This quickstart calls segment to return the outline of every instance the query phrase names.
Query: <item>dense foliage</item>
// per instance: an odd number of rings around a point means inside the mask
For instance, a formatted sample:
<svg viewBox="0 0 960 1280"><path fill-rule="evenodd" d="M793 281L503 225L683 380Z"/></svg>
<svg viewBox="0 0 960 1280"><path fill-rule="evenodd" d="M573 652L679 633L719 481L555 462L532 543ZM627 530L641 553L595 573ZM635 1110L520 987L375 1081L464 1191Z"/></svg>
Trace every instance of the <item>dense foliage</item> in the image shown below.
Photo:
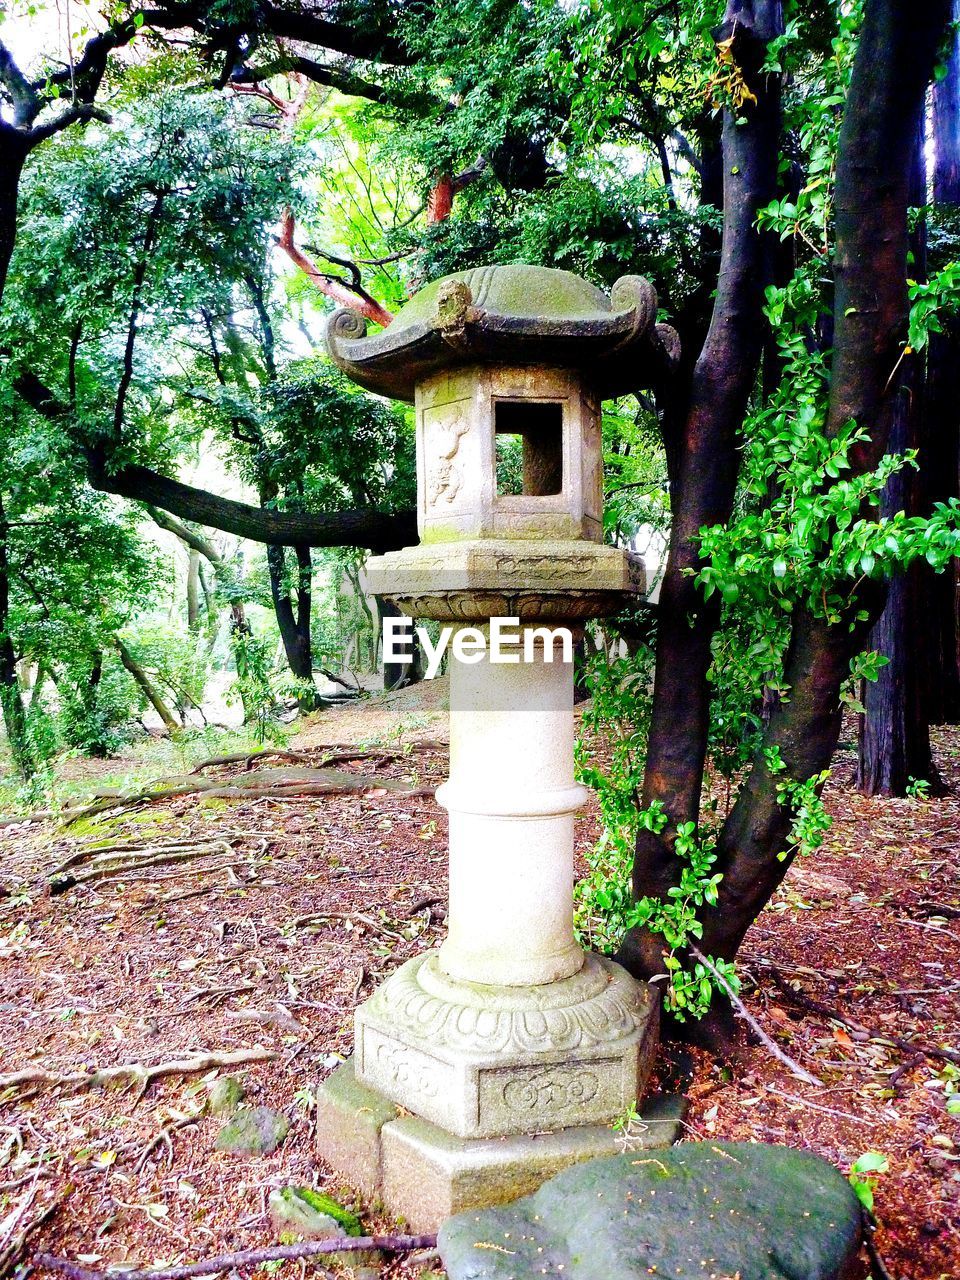
<svg viewBox="0 0 960 1280"><path fill-rule="evenodd" d="M604 425L608 539L661 552L659 601L591 637L592 727L614 737L610 764L580 763L599 793L607 829L579 898L581 931L643 976L665 978L672 1012L704 1014L718 986L733 985L736 947L796 854L821 843L827 827L819 799L845 708L862 714L861 780L895 790L936 782L927 726L960 710L957 620L950 603L958 558L957 212L960 202L960 62L945 0L912 17L893 0L685 0L681 3L455 0L441 6L356 0L313 11L218 2L112 8L69 75L39 50L28 75L0 64L21 212L0 227L10 273L0 319L7 450L44 479L41 491L5 491L0 578L10 583L0 675L8 733L23 770L37 757L34 700L24 700L16 668L100 670L91 694L57 693L65 739L95 751L115 746L125 678L181 728L200 705L210 668L230 666L246 717L265 733L285 692L312 706L315 667L367 652L375 618L361 588L362 552L410 541L414 483L410 415L353 389L322 355L321 322L335 304L382 324L426 278L491 261L547 263L608 285L627 272L649 276L683 347L675 380L608 407ZM40 511L72 524L69 555L19 547L17 527ZM149 519L176 536L182 549L176 588L146 567ZM156 608L174 590L187 661L173 663ZM95 569L95 602L70 568L70 555ZM86 483L142 504L122 510Z"/></svg>

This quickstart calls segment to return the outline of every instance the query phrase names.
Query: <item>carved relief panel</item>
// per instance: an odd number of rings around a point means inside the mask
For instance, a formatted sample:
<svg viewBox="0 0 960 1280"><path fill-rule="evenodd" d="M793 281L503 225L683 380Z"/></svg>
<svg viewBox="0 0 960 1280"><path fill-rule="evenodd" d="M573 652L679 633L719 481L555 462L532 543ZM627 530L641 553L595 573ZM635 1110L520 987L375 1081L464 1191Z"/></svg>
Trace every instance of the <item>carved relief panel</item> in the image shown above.
<svg viewBox="0 0 960 1280"><path fill-rule="evenodd" d="M477 366L427 377L417 388L417 433L419 524L424 543L475 538L600 540L601 489L599 405L573 373L539 366Z"/></svg>

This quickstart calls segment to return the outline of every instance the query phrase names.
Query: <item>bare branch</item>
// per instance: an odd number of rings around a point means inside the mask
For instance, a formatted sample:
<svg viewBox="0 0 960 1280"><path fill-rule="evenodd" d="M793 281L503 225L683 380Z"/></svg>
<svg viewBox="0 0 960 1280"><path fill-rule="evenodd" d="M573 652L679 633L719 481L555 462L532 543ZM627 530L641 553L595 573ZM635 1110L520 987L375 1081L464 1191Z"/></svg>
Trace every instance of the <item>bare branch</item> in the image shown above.
<svg viewBox="0 0 960 1280"><path fill-rule="evenodd" d="M287 208L282 219L281 234L276 241L290 258L313 282L323 294L349 309L357 312L372 322L385 327L392 322L394 316L361 288L336 277L332 277L324 273L296 246L294 238L295 222L293 212Z"/></svg>
<svg viewBox="0 0 960 1280"><path fill-rule="evenodd" d="M207 1259L202 1262L164 1269L148 1269L123 1271L123 1280L189 1280L193 1277L228 1271L235 1268L258 1266L265 1262L296 1259L340 1253L372 1250L395 1253L434 1248L437 1238L432 1235L409 1236L398 1235L374 1237L340 1237L240 1251ZM39 1252L34 1259L36 1265L65 1274L69 1280L106 1280L107 1273L78 1265L67 1259Z"/></svg>

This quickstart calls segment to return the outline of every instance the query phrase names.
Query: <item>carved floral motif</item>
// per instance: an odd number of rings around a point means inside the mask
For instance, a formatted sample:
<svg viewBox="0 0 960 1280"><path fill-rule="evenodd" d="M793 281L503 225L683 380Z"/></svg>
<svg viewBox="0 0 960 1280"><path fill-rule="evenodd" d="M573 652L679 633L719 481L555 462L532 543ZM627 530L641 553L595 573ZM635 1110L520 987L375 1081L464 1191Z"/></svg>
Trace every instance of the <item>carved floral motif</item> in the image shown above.
<svg viewBox="0 0 960 1280"><path fill-rule="evenodd" d="M412 1090L420 1097L430 1099L437 1097L441 1090L441 1081L438 1073L431 1063L425 1061L421 1055L402 1046L382 1040L375 1049L375 1056L379 1065L386 1071L397 1087L406 1090Z"/></svg>
<svg viewBox="0 0 960 1280"><path fill-rule="evenodd" d="M546 1111L554 1112L587 1103L595 1097L599 1089L599 1079L590 1071L553 1071L510 1081L504 1086L503 1097L506 1104L513 1110Z"/></svg>
<svg viewBox="0 0 960 1280"><path fill-rule="evenodd" d="M615 965L608 965L601 957L590 956L581 973L567 980L570 1004L538 1005L535 995L530 995L528 1007L499 1006L489 987L483 1003L473 1004L468 990L458 999L455 984L430 991L426 985L435 986L436 956L425 956L406 963L380 987L364 1008L382 1025L391 1025L398 1035L410 1035L439 1051L450 1049L487 1054L527 1054L586 1048L614 1043L634 1034L648 1022L652 997ZM427 967L425 984L420 973Z"/></svg>

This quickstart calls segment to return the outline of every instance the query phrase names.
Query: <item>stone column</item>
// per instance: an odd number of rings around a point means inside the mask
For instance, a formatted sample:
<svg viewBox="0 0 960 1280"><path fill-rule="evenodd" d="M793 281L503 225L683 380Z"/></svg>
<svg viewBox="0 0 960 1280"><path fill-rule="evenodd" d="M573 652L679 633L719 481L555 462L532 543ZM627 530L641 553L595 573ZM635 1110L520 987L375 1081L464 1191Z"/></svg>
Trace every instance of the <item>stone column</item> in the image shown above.
<svg viewBox="0 0 960 1280"><path fill-rule="evenodd" d="M450 779L438 791L438 800L450 813L450 894L448 939L440 950L440 968L455 980L512 987L543 985L569 977L582 968L584 957L573 933L573 872L574 816L587 799L586 789L574 782L573 664L564 662L560 644L544 644L542 635L534 635L533 661L524 661L522 643L510 649L515 663L492 663L488 649L474 665L450 658ZM521 636L537 628L522 627Z"/></svg>

